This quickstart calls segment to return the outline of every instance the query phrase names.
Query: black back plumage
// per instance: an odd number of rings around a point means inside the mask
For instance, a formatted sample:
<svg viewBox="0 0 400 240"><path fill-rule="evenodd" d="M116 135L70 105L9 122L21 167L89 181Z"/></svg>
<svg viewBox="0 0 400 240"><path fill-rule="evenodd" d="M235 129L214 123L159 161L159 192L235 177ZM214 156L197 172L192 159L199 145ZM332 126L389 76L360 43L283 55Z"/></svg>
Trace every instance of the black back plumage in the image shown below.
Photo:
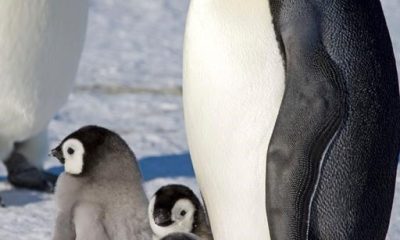
<svg viewBox="0 0 400 240"><path fill-rule="evenodd" d="M350 1L346 0L329 1L325 0L270 0L275 29L285 63L286 85L283 101L268 150L266 202L268 218L272 239L385 239L390 217L396 173L397 160L400 144L400 104L398 80L392 46L381 6L379 0Z"/></svg>

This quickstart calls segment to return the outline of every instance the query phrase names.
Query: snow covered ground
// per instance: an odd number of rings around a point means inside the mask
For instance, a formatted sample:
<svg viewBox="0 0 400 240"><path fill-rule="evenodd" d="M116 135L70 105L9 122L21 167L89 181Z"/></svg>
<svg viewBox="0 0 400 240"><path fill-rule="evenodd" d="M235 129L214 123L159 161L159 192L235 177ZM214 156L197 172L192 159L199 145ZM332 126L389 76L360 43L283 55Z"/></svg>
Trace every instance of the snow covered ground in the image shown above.
<svg viewBox="0 0 400 240"><path fill-rule="evenodd" d="M92 0L86 44L77 78L77 84L68 102L55 117L51 123L49 132L52 146L56 145L67 134L86 124L98 124L112 129L120 133L133 149L139 159L144 175L146 192L150 195L161 186L171 182L183 183L198 191L189 160L183 122L181 95L181 60L185 17L189 1L183 0ZM54 196L30 191L13 189L5 180L5 169L0 166L0 193L8 207L0 210L0 240L41 240L50 239L55 215ZM398 66L400 70L400 0L382 0L397 54ZM400 175L399 177L390 230L389 239L400 239ZM59 164L50 158L46 163L46 167L56 171L60 171ZM164 168L153 168L161 162Z"/></svg>

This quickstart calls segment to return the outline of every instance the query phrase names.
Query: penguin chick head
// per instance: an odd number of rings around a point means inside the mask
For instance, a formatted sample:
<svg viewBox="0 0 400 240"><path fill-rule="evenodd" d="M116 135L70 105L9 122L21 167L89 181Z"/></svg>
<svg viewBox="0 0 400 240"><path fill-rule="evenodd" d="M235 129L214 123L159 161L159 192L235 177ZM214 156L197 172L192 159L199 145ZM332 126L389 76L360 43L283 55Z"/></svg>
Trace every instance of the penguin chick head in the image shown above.
<svg viewBox="0 0 400 240"><path fill-rule="evenodd" d="M159 189L152 198L149 204L148 215L149 213L150 224L154 234L159 238L163 238L169 234L177 232L189 233L194 231L198 224L199 213L202 209L201 203L193 192L188 187L181 185L168 185Z"/></svg>
<svg viewBox="0 0 400 240"><path fill-rule="evenodd" d="M104 128L96 126L85 126L67 136L57 147L52 150L50 154L58 159L64 166L66 172L72 175L82 175L84 171L88 171L99 163L107 152L118 151L116 146L121 145L126 149L130 149L127 145L116 133Z"/></svg>
<svg viewBox="0 0 400 240"><path fill-rule="evenodd" d="M58 159L59 159L62 164L64 164L65 170L68 173L75 175L81 174L83 169L85 150L83 143L79 140L75 138L69 138L61 145L51 151L51 154Z"/></svg>

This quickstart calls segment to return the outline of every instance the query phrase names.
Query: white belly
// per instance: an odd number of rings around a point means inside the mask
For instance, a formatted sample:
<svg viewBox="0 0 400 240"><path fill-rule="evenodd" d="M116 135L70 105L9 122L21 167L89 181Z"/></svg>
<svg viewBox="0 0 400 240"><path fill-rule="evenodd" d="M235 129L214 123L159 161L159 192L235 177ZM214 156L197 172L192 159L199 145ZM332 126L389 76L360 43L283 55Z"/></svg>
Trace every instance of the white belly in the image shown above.
<svg viewBox="0 0 400 240"><path fill-rule="evenodd" d="M88 8L87 0L5 0L0 3L0 97L0 142L9 142L25 140L43 130L54 114L66 100L74 81L84 40Z"/></svg>
<svg viewBox="0 0 400 240"><path fill-rule="evenodd" d="M184 52L184 110L188 142L196 174L208 211L215 239L220 240L244 239L259 240L269 239L265 205L266 157L268 146L283 95L284 87L284 68L273 28L272 19L267 0L192 0L188 16Z"/></svg>

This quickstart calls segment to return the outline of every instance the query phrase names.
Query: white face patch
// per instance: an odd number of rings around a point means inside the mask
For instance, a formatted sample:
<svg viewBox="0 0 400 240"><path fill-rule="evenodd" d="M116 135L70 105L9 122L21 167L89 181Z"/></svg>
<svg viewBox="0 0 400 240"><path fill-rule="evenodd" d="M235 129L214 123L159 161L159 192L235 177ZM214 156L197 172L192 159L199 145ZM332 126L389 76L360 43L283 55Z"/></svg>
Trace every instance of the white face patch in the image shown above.
<svg viewBox="0 0 400 240"><path fill-rule="evenodd" d="M171 214L171 219L173 222L171 225L164 227L158 225L154 222L153 213L154 212L155 196L153 196L149 204L148 214L150 221L150 225L154 234L153 239L160 239L172 233L181 232L186 233L190 233L192 230L194 219L194 215L196 210L194 204L190 200L186 199L181 199L177 201L172 209Z"/></svg>
<svg viewBox="0 0 400 240"><path fill-rule="evenodd" d="M64 167L66 172L74 175L81 174L83 169L83 156L85 152L85 150L82 143L79 140L72 138L64 142L62 146L62 152L65 159L65 163Z"/></svg>

